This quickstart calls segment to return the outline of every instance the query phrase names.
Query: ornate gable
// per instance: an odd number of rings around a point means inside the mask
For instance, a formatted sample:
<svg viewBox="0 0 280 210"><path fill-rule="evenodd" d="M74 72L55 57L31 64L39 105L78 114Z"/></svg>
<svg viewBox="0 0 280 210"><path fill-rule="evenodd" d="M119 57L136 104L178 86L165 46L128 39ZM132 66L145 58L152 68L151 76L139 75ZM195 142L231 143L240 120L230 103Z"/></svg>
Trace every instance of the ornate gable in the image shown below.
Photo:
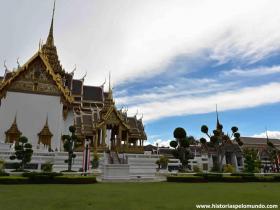
<svg viewBox="0 0 280 210"><path fill-rule="evenodd" d="M103 115L102 120L97 126L98 127L102 126L105 123L115 124L119 124L123 126L125 129L129 129L129 124L128 126L122 117L118 112L115 107L116 106L111 106L107 111L107 112L103 113L106 115Z"/></svg>
<svg viewBox="0 0 280 210"><path fill-rule="evenodd" d="M11 85L9 89L11 91L22 92L26 92L39 94L54 95L60 95L60 92L55 83L47 72L46 67L40 57L37 57L28 65L27 70L17 77Z"/></svg>
<svg viewBox="0 0 280 210"><path fill-rule="evenodd" d="M65 87L59 74L55 74L52 68L41 53L39 51L23 66L19 68L16 72L13 73L12 77L7 80L3 82L0 88L0 100L8 90L13 91L22 92L26 92L39 94L54 95L61 95L68 103L72 103L73 99L70 92L67 87Z"/></svg>

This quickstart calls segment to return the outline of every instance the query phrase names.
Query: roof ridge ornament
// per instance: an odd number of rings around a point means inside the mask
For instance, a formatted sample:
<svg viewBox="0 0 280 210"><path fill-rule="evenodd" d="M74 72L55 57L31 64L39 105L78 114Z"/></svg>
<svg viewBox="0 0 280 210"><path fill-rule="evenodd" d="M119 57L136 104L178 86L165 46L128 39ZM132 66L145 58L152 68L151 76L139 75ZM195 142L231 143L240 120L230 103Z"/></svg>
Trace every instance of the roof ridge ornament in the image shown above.
<svg viewBox="0 0 280 210"><path fill-rule="evenodd" d="M8 68L6 64L6 58L4 61L4 65L3 63L5 70L5 72L8 71Z"/></svg>
<svg viewBox="0 0 280 210"><path fill-rule="evenodd" d="M84 75L80 80L83 82L84 82L85 78L87 75L87 70Z"/></svg>
<svg viewBox="0 0 280 210"><path fill-rule="evenodd" d="M216 129L218 130L222 130L222 127L219 120L218 107L216 103L216 120L217 118L216 125Z"/></svg>
<svg viewBox="0 0 280 210"><path fill-rule="evenodd" d="M19 56L17 59L18 68L22 67L21 66L19 62Z"/></svg>
<svg viewBox="0 0 280 210"><path fill-rule="evenodd" d="M77 67L76 63L74 66L74 68L71 72L70 74L73 76L74 76L74 72L76 71Z"/></svg>

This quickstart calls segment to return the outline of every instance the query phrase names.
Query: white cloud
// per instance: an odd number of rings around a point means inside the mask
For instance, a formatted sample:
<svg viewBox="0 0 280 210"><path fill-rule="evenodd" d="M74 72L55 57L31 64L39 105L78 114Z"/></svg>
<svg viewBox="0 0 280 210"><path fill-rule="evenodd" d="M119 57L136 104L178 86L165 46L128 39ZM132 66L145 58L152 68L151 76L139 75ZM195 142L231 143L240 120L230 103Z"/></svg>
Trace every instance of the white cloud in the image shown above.
<svg viewBox="0 0 280 210"><path fill-rule="evenodd" d="M169 147L169 144L171 140L164 140L160 139L156 139L154 140L147 141L146 140L145 145L153 144L151 145L157 146L157 143L159 147Z"/></svg>
<svg viewBox="0 0 280 210"><path fill-rule="evenodd" d="M87 2L85 6L89 6L88 13L80 24L88 29L74 26L67 30L60 45L65 54L63 60L70 61L68 56L71 52L71 62L76 59L82 69L88 70L88 82L103 81L104 73L111 70L115 84L136 77L144 77L154 75L164 71L164 67L170 63L178 55L194 56L205 49L210 49L210 57L222 63L232 59L243 59L254 62L279 49L280 37L280 14L278 10L280 6L280 1L250 0L245 1L241 0L226 1L222 0L203 1L167 0L146 0L140 1L120 0L116 2L108 0L98 0ZM83 32L83 39L78 38ZM70 47L76 49L74 53Z"/></svg>
<svg viewBox="0 0 280 210"><path fill-rule="evenodd" d="M275 139L280 139L280 131L267 131L267 134L266 133L266 132L265 132L258 134L253 135L253 137L263 138L267 138L268 135L268 138Z"/></svg>
<svg viewBox="0 0 280 210"><path fill-rule="evenodd" d="M219 110L222 111L236 109L255 107L261 105L280 102L280 94L275 90L280 90L280 83L270 83L265 85L253 87L248 87L230 91L223 91L208 95L204 96L189 96L171 97L163 101L155 97L151 102L139 104L135 106L129 107L130 113L135 113L138 108L144 113L144 119L146 122L158 119L163 117L184 115L199 114L211 112L215 110L215 105L219 103ZM174 94L176 95L176 91Z"/></svg>
<svg viewBox="0 0 280 210"><path fill-rule="evenodd" d="M175 57L182 54L189 57L194 56L206 49L210 52L210 58L222 63L232 59L243 59L249 62L254 62L278 50L280 43L280 15L279 11L280 1L276 0L227 0L204 0L200 1L194 0L144 0L140 1L122 0L115 1L111 0L84 0L82 4L78 1L70 0L62 0L57 2L55 22L55 42L57 46L62 64L69 70L73 69L74 64L78 64L77 77L80 77L86 70L88 74L86 82L90 84L101 84L110 71L112 72L114 83L118 84L125 80L154 75L164 71L164 67L173 61ZM8 57L8 61L15 60L19 55L23 63L37 47L38 40L42 38L46 39L51 10L52 2L46 7L46 2L25 0L10 1L6 0L0 9L0 22L5 33L1 34L0 47L0 61ZM21 9L14 14L12 18L6 18L16 6ZM21 34L20 39L17 34ZM20 2L21 7L17 6Z"/></svg>
<svg viewBox="0 0 280 210"><path fill-rule="evenodd" d="M227 71L223 71L222 74L224 76L228 76L232 77L237 76L247 77L262 76L273 74L280 73L280 66L276 65L278 66L266 67L259 67L252 69L234 69Z"/></svg>
<svg viewBox="0 0 280 210"><path fill-rule="evenodd" d="M225 91L237 86L236 82L229 82L225 84L219 82L213 79L192 79L178 78L174 84L157 87L157 86L150 89L142 90L140 94L132 95L128 95L122 96L118 94L116 98L117 105L127 105L131 106L134 105L141 104L153 101L160 101L164 102L172 98L179 97L192 97L196 95L205 95L220 91Z"/></svg>

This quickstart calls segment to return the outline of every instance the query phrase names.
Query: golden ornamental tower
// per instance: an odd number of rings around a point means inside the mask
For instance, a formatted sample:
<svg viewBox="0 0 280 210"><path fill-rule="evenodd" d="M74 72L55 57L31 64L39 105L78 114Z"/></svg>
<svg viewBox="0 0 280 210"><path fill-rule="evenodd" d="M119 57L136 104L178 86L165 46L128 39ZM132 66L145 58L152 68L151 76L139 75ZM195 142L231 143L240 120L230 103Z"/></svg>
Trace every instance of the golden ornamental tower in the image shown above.
<svg viewBox="0 0 280 210"><path fill-rule="evenodd" d="M65 72L62 67L59 60L56 47L54 44L54 38L53 33L54 23L55 5L56 2L54 1L53 11L52 15L51 24L49 31L49 32L46 43L42 46L41 50L44 56L47 60L53 69L56 74L58 74L63 77L65 74Z"/></svg>

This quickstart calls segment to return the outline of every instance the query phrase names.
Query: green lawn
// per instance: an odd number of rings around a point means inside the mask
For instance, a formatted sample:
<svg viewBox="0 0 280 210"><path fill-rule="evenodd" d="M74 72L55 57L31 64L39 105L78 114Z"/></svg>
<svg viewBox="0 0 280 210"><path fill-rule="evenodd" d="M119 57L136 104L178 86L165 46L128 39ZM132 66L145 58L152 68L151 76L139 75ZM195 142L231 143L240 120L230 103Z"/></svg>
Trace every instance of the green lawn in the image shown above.
<svg viewBox="0 0 280 210"><path fill-rule="evenodd" d="M150 209L196 209L195 204L209 204L213 203L232 204L280 204L280 183L169 183L164 182L160 183L102 183L87 185L0 185L0 210L29 210L33 209L38 210L55 209L59 210L68 209L78 210L91 209L98 210L96 209L124 210L128 209L135 210L141 209L145 210Z"/></svg>

